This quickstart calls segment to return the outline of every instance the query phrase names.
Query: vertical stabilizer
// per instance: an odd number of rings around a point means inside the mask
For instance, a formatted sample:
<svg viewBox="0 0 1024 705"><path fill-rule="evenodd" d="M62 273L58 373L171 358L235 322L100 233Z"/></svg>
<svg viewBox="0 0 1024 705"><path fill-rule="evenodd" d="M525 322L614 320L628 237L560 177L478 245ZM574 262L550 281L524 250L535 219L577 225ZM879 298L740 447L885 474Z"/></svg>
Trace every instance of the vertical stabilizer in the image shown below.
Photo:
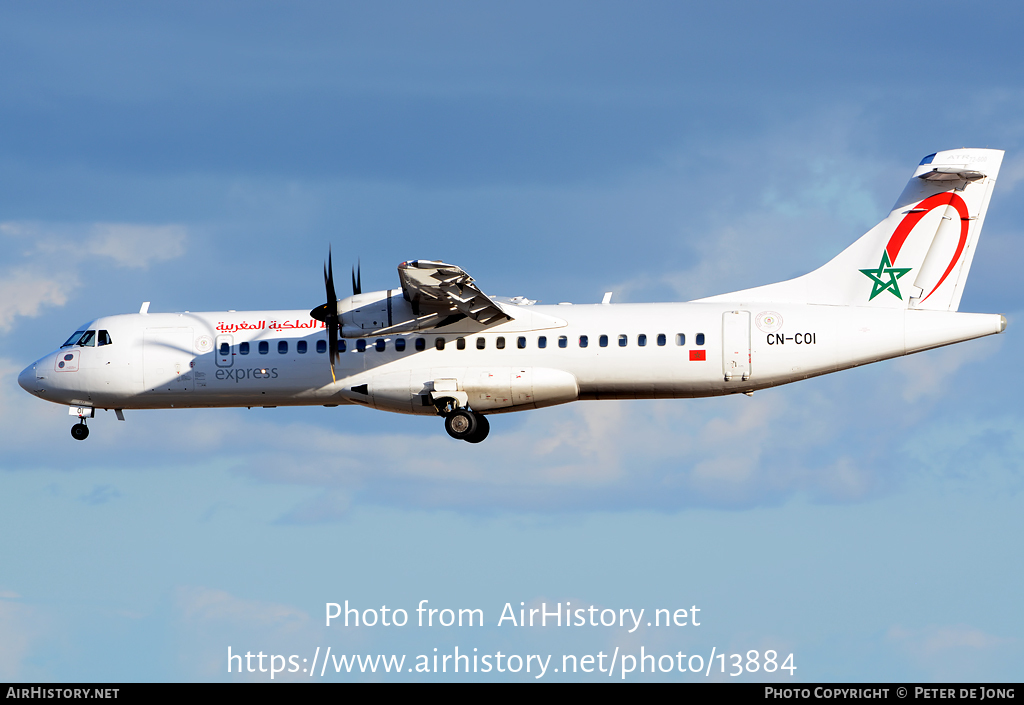
<svg viewBox="0 0 1024 705"><path fill-rule="evenodd" d="M960 149L934 153L922 160L888 217L828 263L807 275L779 283L707 298L700 301L769 301L953 311L958 309L1004 152L987 149Z"/></svg>

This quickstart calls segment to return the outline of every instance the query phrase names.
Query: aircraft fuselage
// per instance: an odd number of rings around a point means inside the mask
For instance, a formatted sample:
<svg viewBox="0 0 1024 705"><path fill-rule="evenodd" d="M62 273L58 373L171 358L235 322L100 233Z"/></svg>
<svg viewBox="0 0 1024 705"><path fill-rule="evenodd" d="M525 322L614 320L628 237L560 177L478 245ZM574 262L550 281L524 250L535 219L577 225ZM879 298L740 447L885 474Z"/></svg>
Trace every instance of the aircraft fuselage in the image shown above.
<svg viewBox="0 0 1024 705"><path fill-rule="evenodd" d="M64 347L42 358L23 372L18 382L37 397L71 406L122 409L359 404L396 412L437 415L433 399L445 391L464 396L466 406L483 414L530 409L582 399L637 399L702 397L748 392L1002 331L1006 321L1001 315L805 304L753 305L717 302L691 303L565 305L517 307L515 320L482 330L468 328L346 339L332 380L323 325L303 310L118 315L97 319L82 329L106 331L110 344Z"/></svg>

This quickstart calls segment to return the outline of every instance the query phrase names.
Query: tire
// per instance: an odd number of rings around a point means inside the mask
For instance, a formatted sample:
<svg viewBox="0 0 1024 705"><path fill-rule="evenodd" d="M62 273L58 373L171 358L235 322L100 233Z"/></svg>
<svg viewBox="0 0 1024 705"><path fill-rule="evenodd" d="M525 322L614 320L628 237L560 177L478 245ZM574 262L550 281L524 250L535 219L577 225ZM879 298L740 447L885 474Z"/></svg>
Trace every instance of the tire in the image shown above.
<svg viewBox="0 0 1024 705"><path fill-rule="evenodd" d="M466 441L470 443L479 443L485 439L489 434L490 426L489 422L485 416L480 414L475 414L477 422L477 428L473 434L465 438Z"/></svg>
<svg viewBox="0 0 1024 705"><path fill-rule="evenodd" d="M478 427L477 415L465 409L457 409L445 417L445 430L451 437L460 440L464 440L473 435L476 431Z"/></svg>
<svg viewBox="0 0 1024 705"><path fill-rule="evenodd" d="M85 440L89 434L89 428L83 423L79 423L72 426L71 433L72 437L77 440Z"/></svg>

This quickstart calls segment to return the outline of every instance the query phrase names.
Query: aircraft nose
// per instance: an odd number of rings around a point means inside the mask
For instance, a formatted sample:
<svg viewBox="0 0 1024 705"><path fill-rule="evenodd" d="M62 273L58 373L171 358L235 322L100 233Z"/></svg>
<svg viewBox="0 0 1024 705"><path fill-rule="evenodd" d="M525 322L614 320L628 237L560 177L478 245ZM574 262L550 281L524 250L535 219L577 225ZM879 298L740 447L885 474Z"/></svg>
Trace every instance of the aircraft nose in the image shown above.
<svg viewBox="0 0 1024 705"><path fill-rule="evenodd" d="M36 382L36 364L34 363L23 370L18 377L18 382L21 387L30 393L37 387Z"/></svg>

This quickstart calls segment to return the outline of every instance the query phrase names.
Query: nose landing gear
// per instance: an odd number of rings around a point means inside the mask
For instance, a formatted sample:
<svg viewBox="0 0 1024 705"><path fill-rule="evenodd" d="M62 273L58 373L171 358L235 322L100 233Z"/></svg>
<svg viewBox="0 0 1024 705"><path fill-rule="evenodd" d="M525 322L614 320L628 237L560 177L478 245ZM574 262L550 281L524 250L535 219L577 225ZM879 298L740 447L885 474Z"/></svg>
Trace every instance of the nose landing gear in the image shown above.
<svg viewBox="0 0 1024 705"><path fill-rule="evenodd" d="M86 424L88 418L94 418L95 414L95 408L87 406L71 406L69 409L69 415L78 417L79 421L71 428L71 434L74 439L81 441L86 439L89 434L89 430ZM122 417L119 409L118 411L118 418Z"/></svg>

